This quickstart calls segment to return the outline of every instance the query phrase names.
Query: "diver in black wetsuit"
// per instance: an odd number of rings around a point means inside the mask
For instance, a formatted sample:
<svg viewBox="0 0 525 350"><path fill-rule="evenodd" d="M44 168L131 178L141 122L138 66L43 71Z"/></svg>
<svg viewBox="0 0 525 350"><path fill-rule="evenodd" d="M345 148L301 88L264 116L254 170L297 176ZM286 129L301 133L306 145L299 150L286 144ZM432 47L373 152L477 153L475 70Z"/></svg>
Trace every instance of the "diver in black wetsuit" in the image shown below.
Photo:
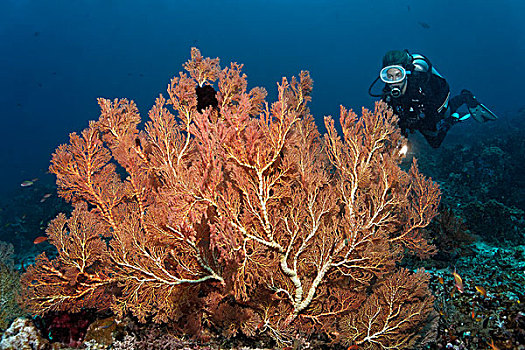
<svg viewBox="0 0 525 350"><path fill-rule="evenodd" d="M468 90L463 90L460 95L450 98L450 91L448 83L436 70L425 56L418 54L411 54L407 51L394 50L387 52L383 58L383 67L378 78L372 83L369 89L369 95L379 97L388 104L399 117L399 125L404 136L417 130L421 132L429 144L434 148L439 147L451 126L460 121L467 120L471 115L478 123L497 119L495 115L476 99L474 95ZM378 95L371 94L371 89L379 78L385 83L382 94ZM469 113L460 114L456 111L463 103L467 106Z"/></svg>

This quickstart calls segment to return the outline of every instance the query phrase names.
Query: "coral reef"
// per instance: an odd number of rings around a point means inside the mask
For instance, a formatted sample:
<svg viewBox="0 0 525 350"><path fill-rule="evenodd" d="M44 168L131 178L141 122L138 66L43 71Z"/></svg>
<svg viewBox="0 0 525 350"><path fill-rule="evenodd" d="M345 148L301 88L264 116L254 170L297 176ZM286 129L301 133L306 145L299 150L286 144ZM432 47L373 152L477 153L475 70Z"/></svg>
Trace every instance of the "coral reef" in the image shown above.
<svg viewBox="0 0 525 350"><path fill-rule="evenodd" d="M514 245L522 244L525 240L525 211L514 207L508 207L504 204L492 199L484 203L474 202L467 203L462 209L464 215L469 221L469 225L471 232L476 234L486 241L495 243L499 242Z"/></svg>
<svg viewBox="0 0 525 350"><path fill-rule="evenodd" d="M14 263L13 259L14 249L12 244L0 241L0 331L6 330L11 322L17 317L22 316L22 311L17 302L17 298L20 292L20 275L14 268Z"/></svg>
<svg viewBox="0 0 525 350"><path fill-rule="evenodd" d="M520 124L504 127L500 126L497 133L492 132L490 136L482 138L471 145L457 145L443 149L433 154L427 153L423 156L422 165L423 173L431 175L434 180L438 182L443 193L443 202L448 207L453 208L454 214L462 217L471 233L479 236L484 240L506 245L518 245L525 241L525 188L523 182L525 146L522 135L523 131L523 122L521 118Z"/></svg>
<svg viewBox="0 0 525 350"><path fill-rule="evenodd" d="M471 250L469 247L475 239L467 227L465 220L461 217L455 214L451 208L441 204L438 214L427 229L427 235L439 251L432 258L432 263L437 265L440 261L446 266L456 259L461 255L470 254Z"/></svg>
<svg viewBox="0 0 525 350"><path fill-rule="evenodd" d="M30 319L24 318L17 318L4 333L0 342L0 350L45 350L49 349L49 344L48 340L42 337L39 332Z"/></svg>
<svg viewBox="0 0 525 350"><path fill-rule="evenodd" d="M523 167L525 163L524 154L523 130L525 126L523 115L506 116L491 124L462 126L461 144L444 147L438 150L423 149L418 159L421 171L440 184L443 195L439 214L427 228L427 236L440 251L429 260L405 259L402 266L412 269L423 266L431 276L429 285L436 299L436 308L439 313L437 335L430 344L430 349L525 349L525 340L523 322L525 296L523 289L525 272L523 249L525 238ZM458 290L453 272L462 278L463 293ZM472 142L465 142L470 138Z"/></svg>
<svg viewBox="0 0 525 350"><path fill-rule="evenodd" d="M37 327L50 341L72 347L76 347L82 344L89 326L95 319L95 314L90 311L83 311L76 313L67 312L63 311L46 313L43 317L35 317L34 322Z"/></svg>
<svg viewBox="0 0 525 350"><path fill-rule="evenodd" d="M61 213L47 226L48 241L59 251L55 260L42 253L22 277L24 306L39 316L58 311L77 312L88 309L113 312L118 321L130 314L140 322L169 323L177 334L191 336L204 341L222 336L271 337L278 347L295 347L313 334L323 334L328 342L362 348L406 348L416 343L431 312L433 299L428 290L428 275L422 271L413 273L395 266L407 252L425 259L436 251L421 233L437 212L440 192L437 185L419 173L415 160L407 172L398 167L404 156L400 150L404 142L397 127L397 117L381 102L371 111L364 109L360 117L341 106L340 121L342 136L337 132L333 118L325 117L327 134L321 137L307 108L313 84L307 72L301 72L299 79L283 79L278 86L278 101L268 105L264 88L247 89L247 82L239 64L221 69L218 59L203 58L197 49L192 49L191 58L184 66L187 72L172 79L166 97L158 96L143 130L139 130L140 117L133 101L98 99L102 115L79 134L71 133L69 144L60 146L53 155L50 171L57 176L58 194L75 206L70 216Z"/></svg>
<svg viewBox="0 0 525 350"><path fill-rule="evenodd" d="M476 242L472 247L474 255L459 257L455 262L457 271L462 277L465 289L460 293L454 283L454 279L450 271L444 270L429 271L436 277L431 280L430 285L436 298L437 308L440 313L440 329L437 344L456 344L458 348L471 349L486 349L492 340L499 349L521 349L525 344L525 334L523 330L525 310L524 308L525 296L523 292L525 263L525 246L518 246L506 248L493 247L482 242ZM440 348L434 345L433 349Z"/></svg>

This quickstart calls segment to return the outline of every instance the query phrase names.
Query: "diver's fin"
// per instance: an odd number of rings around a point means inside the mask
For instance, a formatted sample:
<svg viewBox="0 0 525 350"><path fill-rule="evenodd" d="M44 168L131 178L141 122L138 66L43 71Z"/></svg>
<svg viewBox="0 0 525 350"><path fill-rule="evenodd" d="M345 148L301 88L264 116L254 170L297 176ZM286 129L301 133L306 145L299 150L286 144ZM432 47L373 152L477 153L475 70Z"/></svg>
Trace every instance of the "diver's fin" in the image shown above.
<svg viewBox="0 0 525 350"><path fill-rule="evenodd" d="M479 103L477 106L469 108L468 109L472 118L478 122L483 123L488 121L492 121L498 119L498 117L491 111L485 106L483 104Z"/></svg>

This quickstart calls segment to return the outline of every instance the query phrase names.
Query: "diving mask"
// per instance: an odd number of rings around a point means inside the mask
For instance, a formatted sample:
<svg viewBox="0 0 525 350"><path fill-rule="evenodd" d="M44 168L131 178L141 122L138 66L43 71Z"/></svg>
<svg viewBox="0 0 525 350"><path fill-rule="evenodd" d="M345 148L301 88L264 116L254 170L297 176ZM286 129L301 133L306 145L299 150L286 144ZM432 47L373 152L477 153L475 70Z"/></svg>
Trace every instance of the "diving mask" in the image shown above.
<svg viewBox="0 0 525 350"><path fill-rule="evenodd" d="M380 79L384 82L388 84L394 84L402 82L406 77L406 71L402 66L398 65L391 65L383 68L380 72Z"/></svg>

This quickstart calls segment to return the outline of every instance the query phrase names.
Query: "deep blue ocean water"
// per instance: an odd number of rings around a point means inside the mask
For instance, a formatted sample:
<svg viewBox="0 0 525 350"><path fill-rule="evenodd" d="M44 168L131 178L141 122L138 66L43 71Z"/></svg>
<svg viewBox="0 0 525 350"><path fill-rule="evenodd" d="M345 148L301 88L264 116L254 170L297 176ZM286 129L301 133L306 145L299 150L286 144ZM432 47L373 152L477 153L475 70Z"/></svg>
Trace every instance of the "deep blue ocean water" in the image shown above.
<svg viewBox="0 0 525 350"><path fill-rule="evenodd" d="M269 102L275 98L276 84L284 76L296 75L303 69L309 70L315 83L311 109L320 125L324 114L338 115L340 104L357 109L373 106L374 99L366 94L370 83L377 76L383 54L390 49L405 49L426 55L449 82L453 94L466 87L503 119L525 105L522 97L525 78L525 27L521 24L525 11L525 2L520 0L480 1L412 1L363 0L325 1L235 1L223 0L119 1L113 0L73 1L1 0L0 5L0 95L2 140L0 150L0 196L4 197L19 189L21 181L37 178L45 179L51 154L58 145L67 141L69 132L82 130L90 119L98 119L97 97L126 97L136 101L144 119L156 96L164 91L171 77L181 70L181 65L189 58L191 46L199 47L204 56L220 57L223 66L232 61L244 63L250 86L265 86L269 92ZM444 145L468 130L468 124L451 131Z"/></svg>

